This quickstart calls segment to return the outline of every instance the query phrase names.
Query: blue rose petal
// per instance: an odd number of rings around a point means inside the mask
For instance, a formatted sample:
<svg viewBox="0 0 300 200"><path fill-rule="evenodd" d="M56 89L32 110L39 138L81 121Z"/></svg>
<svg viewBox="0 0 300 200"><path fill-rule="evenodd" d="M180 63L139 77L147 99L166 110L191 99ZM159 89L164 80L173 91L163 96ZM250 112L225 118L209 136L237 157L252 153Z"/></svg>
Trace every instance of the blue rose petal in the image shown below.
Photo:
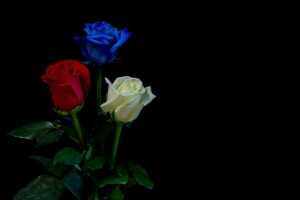
<svg viewBox="0 0 300 200"><path fill-rule="evenodd" d="M88 36L84 37L75 36L74 39L80 47L83 56L97 63L98 64L102 64L107 62L111 63L115 59L118 48L126 42L131 35L127 28L122 29L120 31L108 23L103 21L101 22L89 23L85 23L84 30Z"/></svg>
<svg viewBox="0 0 300 200"><path fill-rule="evenodd" d="M88 35L91 34L92 34L93 30L93 24L87 23L85 23L86 28L85 26L84 30Z"/></svg>
<svg viewBox="0 0 300 200"><path fill-rule="evenodd" d="M112 47L110 51L110 53L114 53L117 49L127 41L131 35L131 31L130 33L127 28L124 29L119 31L119 34L120 38Z"/></svg>
<svg viewBox="0 0 300 200"><path fill-rule="evenodd" d="M113 43L114 42L114 38L109 36L103 35L99 36L87 37L86 39L92 42L95 42L97 44L108 45Z"/></svg>

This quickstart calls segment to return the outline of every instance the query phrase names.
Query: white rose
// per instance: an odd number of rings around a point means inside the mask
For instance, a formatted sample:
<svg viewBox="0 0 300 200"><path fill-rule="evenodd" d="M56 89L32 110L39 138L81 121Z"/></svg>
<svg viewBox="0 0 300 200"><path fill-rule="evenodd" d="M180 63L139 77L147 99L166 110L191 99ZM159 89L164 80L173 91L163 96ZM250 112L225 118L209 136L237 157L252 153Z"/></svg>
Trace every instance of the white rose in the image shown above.
<svg viewBox="0 0 300 200"><path fill-rule="evenodd" d="M156 96L152 94L151 87L149 86L145 88L142 83L138 78L134 78L127 76L118 77L112 84L109 79L105 78L105 80L109 86L106 99L107 101L99 106L104 110L102 111L112 113L114 110L115 120L126 123L132 121L136 119L140 113L143 107L150 103Z"/></svg>

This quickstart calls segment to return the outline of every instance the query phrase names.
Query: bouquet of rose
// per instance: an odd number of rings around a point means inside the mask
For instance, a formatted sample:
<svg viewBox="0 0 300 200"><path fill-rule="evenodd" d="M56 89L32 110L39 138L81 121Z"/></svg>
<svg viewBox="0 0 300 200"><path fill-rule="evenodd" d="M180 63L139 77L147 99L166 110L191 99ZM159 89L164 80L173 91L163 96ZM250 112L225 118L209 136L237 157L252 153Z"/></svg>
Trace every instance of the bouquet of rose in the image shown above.
<svg viewBox="0 0 300 200"><path fill-rule="evenodd" d="M85 30L88 36L74 36L76 43L80 46L82 54L88 60L80 62L74 59L61 60L47 67L45 74L41 76L42 81L49 86L55 113L60 118L52 121L39 121L28 124L10 131L7 135L24 139L35 140L37 147L53 144L64 139L71 139L67 146L58 149L52 157L46 157L38 155L30 156L46 168L48 174L39 176L25 186L14 196L14 200L31 200L35 199L44 200L53 200L60 199L66 190L73 194L76 199L87 199L91 200L102 199L120 200L124 198L123 190L134 185L140 185L153 190L153 182L144 168L137 163L127 162L116 162L118 146L123 127L129 127L136 120L144 106L150 103L155 97L150 86L144 87L140 79L128 76L117 77L113 82L105 78L108 87L105 101L102 102L102 69L105 63L115 63L118 48L130 38L131 34L127 29L119 30L105 22L97 22L92 24L86 23ZM84 103L89 95L92 84L89 67L96 67L98 72L96 77L97 109L96 124L90 128L82 127L79 114L85 107Z"/></svg>

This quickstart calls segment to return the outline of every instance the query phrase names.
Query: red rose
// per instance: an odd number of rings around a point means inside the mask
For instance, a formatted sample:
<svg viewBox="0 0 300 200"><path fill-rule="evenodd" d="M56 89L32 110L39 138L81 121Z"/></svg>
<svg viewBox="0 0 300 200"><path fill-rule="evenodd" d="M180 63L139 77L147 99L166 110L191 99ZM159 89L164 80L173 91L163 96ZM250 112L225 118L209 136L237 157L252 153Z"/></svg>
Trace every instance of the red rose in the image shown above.
<svg viewBox="0 0 300 200"><path fill-rule="evenodd" d="M65 111L69 111L73 109L82 104L85 97L90 87L90 77L89 70L80 62L76 60L63 60L47 67L46 70L46 74L42 75L41 78L43 81L49 85L52 97L53 102L56 109Z"/></svg>

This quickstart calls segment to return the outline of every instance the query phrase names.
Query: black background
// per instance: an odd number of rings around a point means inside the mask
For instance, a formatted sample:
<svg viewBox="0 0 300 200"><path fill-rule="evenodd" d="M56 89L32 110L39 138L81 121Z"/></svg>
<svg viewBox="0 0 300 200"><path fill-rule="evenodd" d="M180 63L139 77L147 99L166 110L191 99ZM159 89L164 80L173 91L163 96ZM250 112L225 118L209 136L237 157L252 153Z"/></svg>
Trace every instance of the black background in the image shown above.
<svg viewBox="0 0 300 200"><path fill-rule="evenodd" d="M73 36L83 34L84 23L88 22L105 21L120 29L127 27L132 32L132 36L119 50L120 63L107 66L103 75L112 81L117 77L126 75L139 78L143 81L144 86L151 86L153 92L157 97L143 109L135 125L123 131L118 156L122 159L132 159L145 167L155 183L153 192L142 188L127 192L127 199L164 199L177 197L187 199L189 195L231 197L237 195L236 191L244 191L243 196L251 196L256 189L254 185L244 184L254 172L245 170L251 163L244 160L247 154L245 147L251 139L236 133L241 132L248 133L252 128L246 124L248 120L240 116L242 112L247 112L250 106L243 107L243 101L248 97L240 93L247 88L241 84L247 76L247 69L236 68L237 65L249 66L250 62L241 46L248 46L252 38L244 39L249 30L240 24L247 21L237 21L240 14L236 12L234 16L216 5L201 5L196 12L179 6L175 9L146 5L141 6L136 9L117 11L114 6L107 7L102 4L63 5L52 2L22 10L13 6L9 7L9 16L1 19L3 46L1 70L1 146L1 186L0 199L11 199L16 192L43 171L39 164L29 158L30 155L48 151L36 149L33 142L5 136L7 132L15 128L34 121L55 119L49 89L40 79L46 67L62 59L74 59L83 60L80 50L73 40ZM86 109L94 109L91 104ZM18 8L23 6L18 3Z"/></svg>

